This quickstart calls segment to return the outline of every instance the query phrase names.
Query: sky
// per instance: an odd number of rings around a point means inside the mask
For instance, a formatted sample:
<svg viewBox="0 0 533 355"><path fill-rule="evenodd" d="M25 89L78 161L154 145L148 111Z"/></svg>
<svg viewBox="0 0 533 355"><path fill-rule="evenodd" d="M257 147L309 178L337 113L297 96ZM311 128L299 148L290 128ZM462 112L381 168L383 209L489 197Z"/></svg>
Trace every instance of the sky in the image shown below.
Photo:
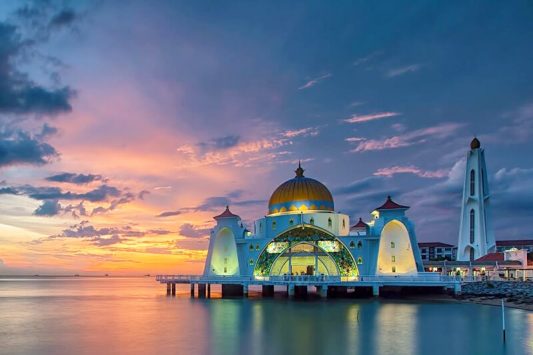
<svg viewBox="0 0 533 355"><path fill-rule="evenodd" d="M533 212L533 65L533 5L527 1L368 2L364 1L156 1L5 1L0 2L0 274L90 274L201 273L214 217L228 205L247 224L267 214L268 198L278 185L291 178L300 159L306 175L324 183L333 193L336 210L348 214L354 223L360 217L370 220L369 212L391 195L396 202L411 206L407 216L415 223L418 240L457 243L465 159L472 137L477 136L486 152L496 240L532 238L531 219Z"/></svg>

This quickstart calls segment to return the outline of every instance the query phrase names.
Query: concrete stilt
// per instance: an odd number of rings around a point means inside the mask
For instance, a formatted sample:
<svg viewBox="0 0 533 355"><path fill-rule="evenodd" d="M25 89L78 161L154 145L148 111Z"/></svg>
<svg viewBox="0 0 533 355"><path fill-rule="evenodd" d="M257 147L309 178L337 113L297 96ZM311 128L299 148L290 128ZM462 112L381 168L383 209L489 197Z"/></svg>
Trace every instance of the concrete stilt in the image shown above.
<svg viewBox="0 0 533 355"><path fill-rule="evenodd" d="M167 288L167 295L170 295L171 291L171 284L169 283L166 284Z"/></svg>
<svg viewBox="0 0 533 355"><path fill-rule="evenodd" d="M222 284L222 296L223 298L230 297L242 297L243 295L243 285L235 284Z"/></svg>
<svg viewBox="0 0 533 355"><path fill-rule="evenodd" d="M199 283L198 286L198 298L205 298L206 296L206 284Z"/></svg>
<svg viewBox="0 0 533 355"><path fill-rule="evenodd" d="M193 299L194 297L194 283L191 283L190 286L190 295Z"/></svg>
<svg viewBox="0 0 533 355"><path fill-rule="evenodd" d="M295 293L295 286L293 284L289 284L288 286L287 284L287 292L289 297L294 297Z"/></svg>
<svg viewBox="0 0 533 355"><path fill-rule="evenodd" d="M210 298L211 298L211 284L207 284L207 297Z"/></svg>
<svg viewBox="0 0 533 355"><path fill-rule="evenodd" d="M176 285L177 284L173 283L171 285L171 291L173 296L177 295L176 294Z"/></svg>
<svg viewBox="0 0 533 355"><path fill-rule="evenodd" d="M380 288L379 285L373 285L372 288L372 292L373 296L378 297L380 292Z"/></svg>
<svg viewBox="0 0 533 355"><path fill-rule="evenodd" d="M456 295L460 295L461 293L461 282L460 284L459 282L454 285L454 294Z"/></svg>
<svg viewBox="0 0 533 355"><path fill-rule="evenodd" d="M322 286L317 286L317 292L321 298L327 298L328 290L328 286L324 286L326 285Z"/></svg>
<svg viewBox="0 0 533 355"><path fill-rule="evenodd" d="M263 285L262 288L262 296L265 297L273 297L274 295L274 285Z"/></svg>

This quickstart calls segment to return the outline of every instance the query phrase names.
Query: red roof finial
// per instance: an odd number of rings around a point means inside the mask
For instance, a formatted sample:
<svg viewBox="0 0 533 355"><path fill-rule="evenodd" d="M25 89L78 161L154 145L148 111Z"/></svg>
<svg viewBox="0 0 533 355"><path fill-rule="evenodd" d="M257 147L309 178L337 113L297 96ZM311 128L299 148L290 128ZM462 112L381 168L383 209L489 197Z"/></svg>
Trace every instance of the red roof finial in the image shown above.
<svg viewBox="0 0 533 355"><path fill-rule="evenodd" d="M214 217L213 217L214 219L225 218L240 218L239 216L232 213L229 209L229 205L227 205L225 211L221 214Z"/></svg>
<svg viewBox="0 0 533 355"><path fill-rule="evenodd" d="M381 206L375 209L376 210L383 210L402 209L407 209L410 207L408 206L401 205L393 201L390 195L388 195L387 198L386 202Z"/></svg>

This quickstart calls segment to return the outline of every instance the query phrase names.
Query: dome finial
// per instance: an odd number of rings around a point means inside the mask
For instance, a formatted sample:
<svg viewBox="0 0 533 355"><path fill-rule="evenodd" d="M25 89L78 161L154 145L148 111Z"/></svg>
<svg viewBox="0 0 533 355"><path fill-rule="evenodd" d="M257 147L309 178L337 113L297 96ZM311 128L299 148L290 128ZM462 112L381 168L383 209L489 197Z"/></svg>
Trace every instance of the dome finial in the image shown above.
<svg viewBox="0 0 533 355"><path fill-rule="evenodd" d="M303 177L304 170L301 166L301 161L299 160L298 168L295 170L296 176L297 177Z"/></svg>
<svg viewBox="0 0 533 355"><path fill-rule="evenodd" d="M480 147L480 141L476 138L478 137L474 137L472 141L471 142L470 146L472 150L477 149L481 148Z"/></svg>

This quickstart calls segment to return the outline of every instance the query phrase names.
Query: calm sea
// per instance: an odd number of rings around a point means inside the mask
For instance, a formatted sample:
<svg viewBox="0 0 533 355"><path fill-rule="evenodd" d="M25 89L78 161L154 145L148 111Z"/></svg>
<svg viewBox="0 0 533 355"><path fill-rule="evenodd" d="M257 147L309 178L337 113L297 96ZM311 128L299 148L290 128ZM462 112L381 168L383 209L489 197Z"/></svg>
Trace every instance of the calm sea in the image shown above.
<svg viewBox="0 0 533 355"><path fill-rule="evenodd" d="M511 309L506 310L507 342L503 345L501 337L501 313L498 307L469 304L372 300L328 300L290 301L284 298L266 299L190 299L188 287L179 288L177 297L167 297L163 286L156 283L153 278L0 278L0 354L269 354L434 354L533 354L533 312Z"/></svg>

